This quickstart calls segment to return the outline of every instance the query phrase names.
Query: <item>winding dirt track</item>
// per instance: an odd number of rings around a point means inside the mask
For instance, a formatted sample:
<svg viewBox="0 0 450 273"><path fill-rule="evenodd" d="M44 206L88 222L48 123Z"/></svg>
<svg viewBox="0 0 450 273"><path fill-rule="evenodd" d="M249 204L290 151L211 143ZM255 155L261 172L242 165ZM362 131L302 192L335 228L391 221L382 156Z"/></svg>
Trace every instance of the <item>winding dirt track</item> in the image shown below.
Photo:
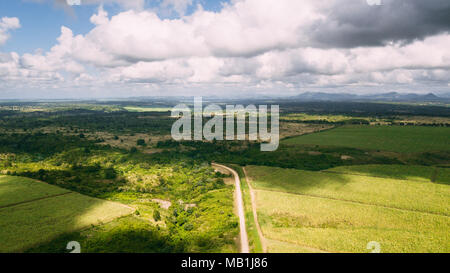
<svg viewBox="0 0 450 273"><path fill-rule="evenodd" d="M240 179L238 173L234 170L226 166L220 164L212 163L213 166L216 166L227 170L232 173L235 179L235 189L236 195L235 195L237 207L240 226L240 237L241 253L249 253L249 248L248 237L246 229L245 220L245 216L242 195L242 193L240 185Z"/></svg>

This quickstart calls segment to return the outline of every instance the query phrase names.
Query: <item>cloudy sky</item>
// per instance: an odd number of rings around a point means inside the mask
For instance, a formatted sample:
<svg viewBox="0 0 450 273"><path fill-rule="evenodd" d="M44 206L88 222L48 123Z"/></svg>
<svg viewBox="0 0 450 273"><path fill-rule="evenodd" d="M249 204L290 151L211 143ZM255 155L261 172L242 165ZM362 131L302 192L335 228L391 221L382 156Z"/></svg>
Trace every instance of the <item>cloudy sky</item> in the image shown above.
<svg viewBox="0 0 450 273"><path fill-rule="evenodd" d="M293 95L303 92L328 92L373 93L386 92L447 93L450 89L450 0L233 0L227 1L205 0L79 0L82 4L71 6L66 3L78 0L0 0L0 98L66 98L148 96L155 95Z"/></svg>

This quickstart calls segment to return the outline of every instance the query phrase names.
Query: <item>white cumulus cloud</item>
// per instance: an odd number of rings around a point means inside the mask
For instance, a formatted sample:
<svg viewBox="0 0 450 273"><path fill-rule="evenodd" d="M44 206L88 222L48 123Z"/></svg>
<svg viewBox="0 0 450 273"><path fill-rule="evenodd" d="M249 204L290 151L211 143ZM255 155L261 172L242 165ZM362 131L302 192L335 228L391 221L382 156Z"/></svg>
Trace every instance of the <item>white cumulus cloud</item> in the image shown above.
<svg viewBox="0 0 450 273"><path fill-rule="evenodd" d="M311 88L347 88L349 92L375 86L390 89L398 88L425 91L423 87L434 85L444 91L449 91L450 51L450 35L443 22L427 24L427 28L416 39L410 32L407 38L402 34L395 40L395 31L389 32L389 37L371 37L367 40L362 30L366 19L362 17L385 8L351 3L347 0L304 0L243 0L230 2L217 12L207 11L200 6L190 16L184 13L192 1L164 0L161 5L172 6L182 17L174 19L162 19L155 11L141 9L139 1L132 1L137 8L110 15L101 7L89 20L95 25L89 33L76 35L68 28L63 26L57 44L47 52L30 53L20 56L15 53L3 53L0 57L0 88L28 85L42 88L51 86L52 80L54 88L91 88L99 90L107 88L146 91L169 90L176 92L183 90L205 90L221 92L230 89L237 93L248 92L297 92ZM20 26L19 21L10 18L0 20L0 45L2 34ZM412 1L409 5L409 12L416 14L422 2ZM382 11L381 15L394 20L393 14L401 11ZM343 42L338 33L345 35L349 39L356 35L355 40ZM370 30L373 35L383 34L370 24ZM332 29L334 35L322 36ZM340 4L347 4L351 11L347 10ZM430 1L437 7L443 3ZM109 1L92 1L92 3L105 3ZM425 21L428 15L420 17ZM387 28L382 23L380 29Z"/></svg>
<svg viewBox="0 0 450 273"><path fill-rule="evenodd" d="M15 17L2 17L0 20L0 46L4 44L10 37L9 31L12 30L17 29L21 27L19 19Z"/></svg>

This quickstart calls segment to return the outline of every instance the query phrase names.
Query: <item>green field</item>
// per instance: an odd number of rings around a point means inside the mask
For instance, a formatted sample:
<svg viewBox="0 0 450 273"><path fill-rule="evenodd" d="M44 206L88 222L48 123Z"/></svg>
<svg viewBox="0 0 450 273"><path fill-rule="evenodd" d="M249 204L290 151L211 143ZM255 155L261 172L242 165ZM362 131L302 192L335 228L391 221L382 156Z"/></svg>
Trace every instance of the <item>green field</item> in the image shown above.
<svg viewBox="0 0 450 273"><path fill-rule="evenodd" d="M257 203L259 219L264 235L269 239L288 242L299 245L303 250L296 250L304 252L308 248L316 248L320 250L331 252L369 252L366 248L368 242L375 241L381 243L381 252L450 252L450 240L448 232L450 225L450 219L446 216L434 215L386 208L377 206L370 206L336 200L318 198L270 191L257 191ZM275 248L276 251L285 252L280 248Z"/></svg>
<svg viewBox="0 0 450 273"><path fill-rule="evenodd" d="M27 178L19 177L0 176L0 208L27 201L32 200L53 196L69 192L70 191L54 186L52 186L42 182L38 182L35 180Z"/></svg>
<svg viewBox="0 0 450 273"><path fill-rule="evenodd" d="M315 253L324 252L326 251L322 251L308 247L304 246L301 246L295 243L291 243L282 241L268 239L266 240L267 246L267 252L270 253Z"/></svg>
<svg viewBox="0 0 450 273"><path fill-rule="evenodd" d="M71 251L66 249L67 242L74 241L81 243L81 253L165 253L180 252L184 250L175 243L170 243L170 239L167 232L164 232L149 224L148 221L139 218L134 215L119 218L106 224L97 226L79 231L62 235L48 243L26 250L25 253L67 253Z"/></svg>
<svg viewBox="0 0 450 273"><path fill-rule="evenodd" d="M343 126L338 128L318 133L312 134L286 139L282 143L290 145L311 145L334 146L348 147L362 149L388 151L406 153L441 151L450 151L450 127L429 127L395 126Z"/></svg>
<svg viewBox="0 0 450 273"><path fill-rule="evenodd" d="M215 172L209 163L220 162L234 167L240 176L250 252L367 252L367 242L380 241L383 252L449 252L450 182L449 128L444 128L449 109L404 107L391 111L396 105L323 104L281 105L280 148L274 152L261 152L260 143L244 141L176 141L170 138L170 129L174 121L168 107L176 102L160 100L144 102L127 101L96 104L23 104L0 107L0 252L67 253L66 244L71 241L80 242L82 253L116 252L157 253L235 253L239 251L239 223L234 204L234 185L226 175ZM390 126L386 124L408 124L408 126ZM416 121L427 126L412 126ZM242 166L247 166L248 179ZM400 118L401 112L410 114Z"/></svg>
<svg viewBox="0 0 450 273"><path fill-rule="evenodd" d="M124 107L124 109L130 112L167 112L171 110L173 108L167 107L144 107L130 106L126 106L128 107Z"/></svg>
<svg viewBox="0 0 450 273"><path fill-rule="evenodd" d="M257 193L257 204L259 221L265 237L269 240L269 251L280 252L286 244L292 244L285 251L308 252L308 249L333 252L367 252L366 244L371 241L381 242L383 252L450 252L450 239L448 233L450 226L450 211L448 205L450 201L450 189L447 185L415 180L404 180L351 174L307 171L256 166L247 166L246 169L250 180ZM352 171L358 171L356 165Z"/></svg>
<svg viewBox="0 0 450 273"><path fill-rule="evenodd" d="M373 121L377 120L373 118L361 117L356 117L345 115L314 115L303 113L290 113L292 114L283 115L280 119L287 121L303 121L301 122L307 121L326 122L335 123L342 122L359 121L363 121L363 120L368 122L371 120L375 120Z"/></svg>
<svg viewBox="0 0 450 273"><path fill-rule="evenodd" d="M248 166L246 168L250 177L252 185L257 189L262 189L329 198L382 206L440 214L450 216L450 188L446 185L415 181L404 180L373 177L349 174L341 174L322 172L303 171L301 170L266 167Z"/></svg>
<svg viewBox="0 0 450 273"><path fill-rule="evenodd" d="M21 252L28 248L50 240L62 234L78 230L89 226L108 222L118 217L130 214L133 210L132 208L116 203L93 198L82 195L78 193L66 191L50 185L24 178L1 176L0 196L2 204L6 204L9 206L0 208L0 252ZM64 193L63 195L53 195Z"/></svg>
<svg viewBox="0 0 450 273"><path fill-rule="evenodd" d="M450 184L450 169L446 168L432 167L428 166L410 165L355 165L353 166L343 166L330 169L326 171L341 173L372 176L416 181L440 183L445 184Z"/></svg>

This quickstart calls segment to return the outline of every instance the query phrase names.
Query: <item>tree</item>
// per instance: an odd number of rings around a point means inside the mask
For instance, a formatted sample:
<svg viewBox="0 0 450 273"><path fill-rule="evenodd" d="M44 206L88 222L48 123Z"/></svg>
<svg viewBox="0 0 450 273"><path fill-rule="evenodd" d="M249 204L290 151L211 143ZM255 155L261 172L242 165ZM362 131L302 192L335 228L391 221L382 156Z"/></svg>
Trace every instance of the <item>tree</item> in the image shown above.
<svg viewBox="0 0 450 273"><path fill-rule="evenodd" d="M146 144L144 139L138 139L137 141L137 145L140 146L145 146Z"/></svg>
<svg viewBox="0 0 450 273"><path fill-rule="evenodd" d="M160 221L161 219L160 213L159 210L154 210L153 213L153 219L156 221Z"/></svg>
<svg viewBox="0 0 450 273"><path fill-rule="evenodd" d="M118 176L117 175L114 169L112 168L108 168L103 170L103 178L106 179L111 180L109 179L114 179Z"/></svg>

